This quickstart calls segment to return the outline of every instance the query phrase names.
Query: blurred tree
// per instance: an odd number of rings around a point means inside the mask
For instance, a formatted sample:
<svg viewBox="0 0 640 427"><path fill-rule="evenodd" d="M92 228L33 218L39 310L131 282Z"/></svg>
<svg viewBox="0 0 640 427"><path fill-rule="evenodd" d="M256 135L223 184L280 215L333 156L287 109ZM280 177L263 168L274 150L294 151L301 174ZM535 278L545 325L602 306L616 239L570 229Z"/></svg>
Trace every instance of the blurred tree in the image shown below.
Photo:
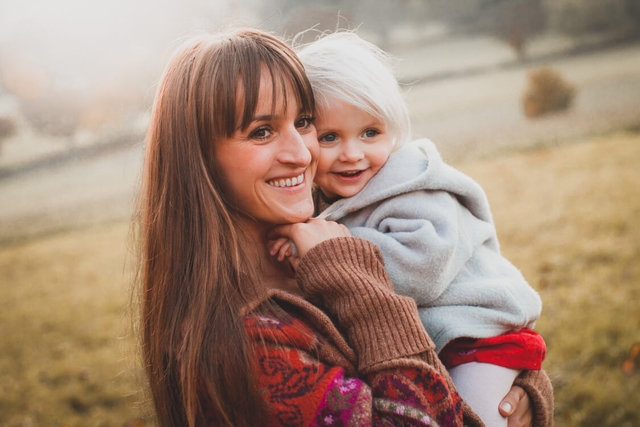
<svg viewBox="0 0 640 427"><path fill-rule="evenodd" d="M345 5L347 5L352 14L353 20L357 23L362 23L362 28L368 32L377 35L377 43L382 49L387 49L392 42L392 32L393 28L403 24L408 21L411 4L411 0L390 0L371 2L364 2L356 0L344 0Z"/></svg>
<svg viewBox="0 0 640 427"><path fill-rule="evenodd" d="M82 114L82 106L80 100L76 98L72 94L61 92L63 93L51 93L44 97L36 100L32 99L19 98L19 103L21 112L34 130L42 135L69 137L75 134L80 122Z"/></svg>
<svg viewBox="0 0 640 427"><path fill-rule="evenodd" d="M489 35L505 42L513 49L519 59L525 58L527 43L531 38L545 29L546 20L542 0L425 0L427 4L428 15L432 19L445 22L453 33L480 34Z"/></svg>
<svg viewBox="0 0 640 427"><path fill-rule="evenodd" d="M526 58L526 50L527 44L532 37L542 32L545 28L545 18L543 6L541 0L512 0L506 1L495 0L491 1L496 10L488 16L492 18L487 31L488 33L507 43L516 54L519 60Z"/></svg>
<svg viewBox="0 0 640 427"><path fill-rule="evenodd" d="M549 18L550 27L554 30L562 33L579 36L591 33L614 31L626 35L637 35L640 31L640 1L636 0L545 0L545 5Z"/></svg>
<svg viewBox="0 0 640 427"><path fill-rule="evenodd" d="M295 39L299 43L305 43L313 41L320 33L328 31L334 31L340 28L348 28L351 26L348 12L331 5L304 5L290 10L286 13L278 30L279 33L284 35L288 38L295 36L300 33L306 32ZM307 32L304 31L311 29L311 31Z"/></svg>
<svg viewBox="0 0 640 427"><path fill-rule="evenodd" d="M14 135L16 131L17 127L14 120L9 117L0 117L0 146L1 148L2 141Z"/></svg>
<svg viewBox="0 0 640 427"><path fill-rule="evenodd" d="M67 136L74 133L79 119L79 109L76 102L66 94L55 93L53 87L53 78L50 72L42 65L34 61L28 61L15 55L5 57L0 65L0 77L3 82L5 90L16 97L22 114L33 128L39 133L57 136Z"/></svg>
<svg viewBox="0 0 640 427"><path fill-rule="evenodd" d="M482 0L424 0L428 14L430 19L446 23L454 29L464 28L472 23L476 18L482 6Z"/></svg>
<svg viewBox="0 0 640 427"><path fill-rule="evenodd" d="M310 28L315 29L299 41L306 42L311 41L319 32L328 31L334 31L341 28L358 28L365 32L376 36L375 42L379 44L384 48L391 42L392 29L408 20L411 15L410 10L419 8L418 4L425 4L420 0L389 0L370 2L364 2L357 0L328 0L320 2L313 0L266 0L261 5L261 16L265 16L265 26L274 30L280 34L290 37Z"/></svg>

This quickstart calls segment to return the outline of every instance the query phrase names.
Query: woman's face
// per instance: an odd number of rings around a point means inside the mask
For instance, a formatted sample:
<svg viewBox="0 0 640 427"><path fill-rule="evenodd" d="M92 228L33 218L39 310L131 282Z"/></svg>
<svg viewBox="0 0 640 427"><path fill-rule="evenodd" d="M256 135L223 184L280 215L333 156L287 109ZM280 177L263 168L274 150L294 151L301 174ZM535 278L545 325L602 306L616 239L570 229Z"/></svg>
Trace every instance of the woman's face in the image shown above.
<svg viewBox="0 0 640 427"><path fill-rule="evenodd" d="M234 136L216 144L215 153L228 198L241 211L260 222L271 225L306 221L313 213L313 203L311 195L312 184L316 169L318 154L318 143L310 112L301 112L292 87L287 88L286 110L281 90L274 93L271 77L268 72L262 71L257 108L249 126L243 131L238 124ZM237 111L241 112L244 105L244 93L239 89L238 94ZM277 97L274 109L273 96Z"/></svg>

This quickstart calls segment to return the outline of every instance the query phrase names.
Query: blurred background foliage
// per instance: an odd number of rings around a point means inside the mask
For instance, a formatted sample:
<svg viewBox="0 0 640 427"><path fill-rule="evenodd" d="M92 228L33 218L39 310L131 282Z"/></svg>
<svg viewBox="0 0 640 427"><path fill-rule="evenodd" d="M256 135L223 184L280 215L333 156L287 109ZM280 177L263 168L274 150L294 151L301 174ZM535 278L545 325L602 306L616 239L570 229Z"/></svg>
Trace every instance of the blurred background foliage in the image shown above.
<svg viewBox="0 0 640 427"><path fill-rule="evenodd" d="M29 17L28 6L23 9L24 17L5 25L4 31L0 31L0 92L14 96L17 111L0 113L4 120L23 121L38 134L67 137L102 130L124 129L139 130L152 100L149 88L158 77L158 71L166 57L166 48L174 38L197 26L213 28L235 21L227 17L240 16L234 20L258 25L289 37L312 27L316 30L299 37L299 41L310 41L320 31L334 30L338 27L358 27L360 32L386 49L409 43L420 43L435 36L474 34L494 37L506 43L520 60L526 60L529 40L544 31L584 38L607 33L607 40L620 40L638 36L640 25L640 3L636 0L396 0L373 2L350 0L332 0L320 2L313 0L253 0L221 2L193 0L177 5L168 2L161 9L149 1L140 1L140 8L124 7L114 27L92 30L89 21L82 30L87 32L85 43L82 35L70 31L63 35L50 34L52 25ZM10 13L11 1L2 0L0 7ZM55 52L54 43L65 45L63 52ZM62 11L72 15L77 4Z"/></svg>
<svg viewBox="0 0 640 427"><path fill-rule="evenodd" d="M440 147L443 157L482 183L491 202L504 253L517 265L543 298L544 312L537 326L550 348L545 366L556 389L556 427L640 426L640 345L640 222L640 0L239 0L31 0L27 2L0 0L0 328L0 426L107 426L140 427L154 424L148 410L129 318L133 255L129 225L142 156L142 143L157 80L176 40L191 33L239 24L257 25L299 42L312 41L319 32L350 28L399 57L399 77L406 87L415 135L431 137Z"/></svg>

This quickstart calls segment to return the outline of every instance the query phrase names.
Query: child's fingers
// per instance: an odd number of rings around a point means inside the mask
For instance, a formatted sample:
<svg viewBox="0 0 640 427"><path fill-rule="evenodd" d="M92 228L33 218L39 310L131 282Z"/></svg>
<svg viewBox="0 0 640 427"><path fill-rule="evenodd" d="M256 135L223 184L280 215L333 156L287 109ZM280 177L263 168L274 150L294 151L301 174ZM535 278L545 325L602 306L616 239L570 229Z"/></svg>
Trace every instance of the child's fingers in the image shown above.
<svg viewBox="0 0 640 427"><path fill-rule="evenodd" d="M289 257L293 255L292 246L292 242L288 239L287 238L285 243L281 245L278 251L277 256L278 261L282 261L287 257Z"/></svg>
<svg viewBox="0 0 640 427"><path fill-rule="evenodd" d="M337 237L347 237L351 235L348 229L343 225L331 221L327 221L319 219L309 219L304 223L288 224L276 226L271 230L271 237L275 239L286 237L290 238L293 242L297 250L299 257L303 257L311 248L325 240Z"/></svg>
<svg viewBox="0 0 640 427"><path fill-rule="evenodd" d="M290 242L289 238L285 237L279 237L279 238L272 240L270 240L268 244L269 246L269 252L271 256L275 256L279 252L281 248L289 242Z"/></svg>

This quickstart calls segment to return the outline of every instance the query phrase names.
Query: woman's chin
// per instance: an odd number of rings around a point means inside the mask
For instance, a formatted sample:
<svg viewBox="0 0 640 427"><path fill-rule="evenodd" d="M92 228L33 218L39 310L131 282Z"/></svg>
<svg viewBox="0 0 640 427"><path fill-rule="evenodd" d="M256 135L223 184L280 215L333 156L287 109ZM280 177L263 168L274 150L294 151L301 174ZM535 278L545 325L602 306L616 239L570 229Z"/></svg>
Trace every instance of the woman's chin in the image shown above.
<svg viewBox="0 0 640 427"><path fill-rule="evenodd" d="M307 201L302 201L294 205L289 207L283 216L284 221L281 223L297 223L304 222L313 216L314 208L312 200Z"/></svg>

